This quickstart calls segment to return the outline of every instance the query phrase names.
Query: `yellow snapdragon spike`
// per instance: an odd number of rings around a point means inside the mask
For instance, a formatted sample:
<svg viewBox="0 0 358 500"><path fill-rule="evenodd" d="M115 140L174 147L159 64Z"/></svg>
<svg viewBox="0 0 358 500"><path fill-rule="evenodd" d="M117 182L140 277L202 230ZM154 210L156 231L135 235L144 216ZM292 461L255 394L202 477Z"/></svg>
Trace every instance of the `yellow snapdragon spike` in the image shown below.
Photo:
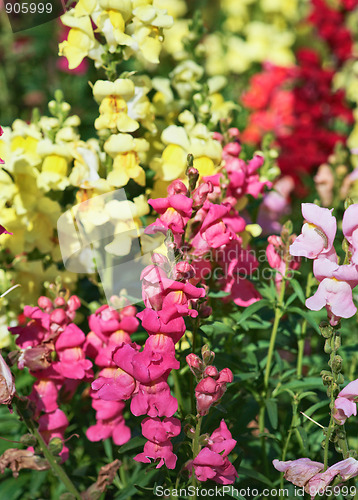
<svg viewBox="0 0 358 500"><path fill-rule="evenodd" d="M22 137L24 136L17 136L12 139L11 144L11 151L15 151L17 149L22 149L26 152L35 154L37 150L38 140L30 136Z"/></svg>
<svg viewBox="0 0 358 500"><path fill-rule="evenodd" d="M214 163L212 159L205 156L200 156L202 157L196 158L194 160L193 165L199 172L200 176L205 177L205 176L209 176L214 174L216 169Z"/></svg>
<svg viewBox="0 0 358 500"><path fill-rule="evenodd" d="M46 157L42 165L42 172L46 172L55 173L59 175L60 176L66 176L68 172L68 164L65 158L61 156L54 154Z"/></svg>
<svg viewBox="0 0 358 500"><path fill-rule="evenodd" d="M141 41L139 45L144 58L149 62L155 64L159 64L159 55L162 47L161 40L157 37L149 37L149 33L144 35L145 31L143 29L140 36Z"/></svg>
<svg viewBox="0 0 358 500"><path fill-rule="evenodd" d="M169 144L164 150L162 156L162 162L160 175L163 180L167 181L171 181L177 178L181 178L185 173L187 162L187 154L185 150L181 147L175 144Z"/></svg>
<svg viewBox="0 0 358 500"><path fill-rule="evenodd" d="M108 174L107 179L110 185L117 187L122 187L128 183L129 179L133 179L137 183L143 186L145 185L145 173L142 167L138 164L138 160L137 156L135 152L128 152L130 153L119 154L114 160L113 166L113 170Z"/></svg>
<svg viewBox="0 0 358 500"><path fill-rule="evenodd" d="M93 88L93 94L97 102L101 102L104 98L111 95L120 96L126 101L127 101L133 97L135 93L135 87L133 82L129 79L123 78L119 78L113 82L105 80L97 80Z"/></svg>
<svg viewBox="0 0 358 500"><path fill-rule="evenodd" d="M109 46L109 52L114 52L119 45L132 45L133 41L131 37L125 33L125 22L123 16L121 12L117 10L110 9L109 11L105 10L99 13L99 15L94 18L96 23L98 27L97 31L102 32Z"/></svg>
<svg viewBox="0 0 358 500"><path fill-rule="evenodd" d="M111 186L117 187L121 187L127 184L130 178L139 184L143 186L145 185L145 173L140 165L140 161L144 158L144 153L149 150L149 145L145 139L134 139L130 134L119 134L113 135L105 142L104 148L107 153L114 158L113 169L107 176L107 180Z"/></svg>
<svg viewBox="0 0 358 500"><path fill-rule="evenodd" d="M176 23L178 18L184 16L188 9L187 5L185 0L153 0L153 6L160 9L167 10L168 15L176 19Z"/></svg>
<svg viewBox="0 0 358 500"><path fill-rule="evenodd" d="M84 32L80 30L75 28L70 30L68 36L67 40L59 44L59 56L65 56L68 61L69 69L74 69L78 67L86 56L88 56L89 52L94 46L93 40Z"/></svg>
<svg viewBox="0 0 358 500"><path fill-rule="evenodd" d="M115 0L97 0L98 3L100 8L107 11L112 10L116 10L120 11L126 23L130 18L131 18L132 14L133 5L131 0L119 0L121 1Z"/></svg>
<svg viewBox="0 0 358 500"><path fill-rule="evenodd" d="M93 13L96 8L98 4L97 0L79 0L76 5L74 11L75 11L74 15L77 17L85 16L89 16Z"/></svg>

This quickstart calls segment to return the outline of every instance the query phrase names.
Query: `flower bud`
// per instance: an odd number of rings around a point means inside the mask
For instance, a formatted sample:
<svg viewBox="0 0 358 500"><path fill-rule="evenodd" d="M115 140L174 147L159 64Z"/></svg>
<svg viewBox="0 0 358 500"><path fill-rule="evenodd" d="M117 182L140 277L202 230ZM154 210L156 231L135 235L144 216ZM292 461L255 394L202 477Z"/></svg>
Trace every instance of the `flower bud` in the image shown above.
<svg viewBox="0 0 358 500"><path fill-rule="evenodd" d="M187 160L188 166L186 173L187 176L189 181L189 185L190 191L194 190L199 177L199 173L197 169L193 167L193 162L194 158L192 154L188 154Z"/></svg>
<svg viewBox="0 0 358 500"><path fill-rule="evenodd" d="M212 313L212 308L206 304L204 303L203 303L199 305L199 309L198 312L200 317L203 318L208 318Z"/></svg>
<svg viewBox="0 0 358 500"><path fill-rule="evenodd" d="M342 364L343 360L341 356L337 355L333 357L332 364L332 368L333 372L338 373L340 372L342 368Z"/></svg>
<svg viewBox="0 0 358 500"><path fill-rule="evenodd" d="M53 454L51 455L57 455L61 452L63 447L63 443L62 439L58 437L54 437L54 438L50 440L49 445L48 444L51 453Z"/></svg>
<svg viewBox="0 0 358 500"><path fill-rule="evenodd" d="M224 153L228 154L232 156L238 156L241 150L241 145L237 142L230 142L232 143L228 143L223 149Z"/></svg>
<svg viewBox="0 0 358 500"><path fill-rule="evenodd" d="M206 434L201 435L199 438L199 442L200 446L206 446L209 442L209 434L206 433Z"/></svg>
<svg viewBox="0 0 358 500"><path fill-rule="evenodd" d="M38 306L43 309L47 312L51 311L53 309L53 305L51 300L48 297L44 296L40 296L38 300Z"/></svg>
<svg viewBox="0 0 358 500"><path fill-rule="evenodd" d="M64 297L56 297L54 301L54 302L57 307L62 307L66 305L66 301L65 301Z"/></svg>
<svg viewBox="0 0 358 500"><path fill-rule="evenodd" d="M195 435L195 429L192 425L188 424L187 423L184 427L184 432L188 438L189 437L190 439L194 439Z"/></svg>
<svg viewBox="0 0 358 500"><path fill-rule="evenodd" d="M201 352L204 364L206 365L210 365L214 360L215 356L215 353L209 349L209 347L206 343L202 348Z"/></svg>
<svg viewBox="0 0 358 500"><path fill-rule="evenodd" d="M173 271L173 279L178 280L188 280L193 277L195 276L195 270L192 265L191 265L186 261L181 261L176 264Z"/></svg>
<svg viewBox="0 0 358 500"><path fill-rule="evenodd" d="M186 361L195 377L196 377L200 378L202 374L204 367L202 360L196 355L196 354L192 353L186 356Z"/></svg>
<svg viewBox="0 0 358 500"><path fill-rule="evenodd" d="M331 343L330 339L326 339L324 347L324 351L325 353L330 354L332 351Z"/></svg>
<svg viewBox="0 0 358 500"><path fill-rule="evenodd" d="M56 309L51 313L50 318L51 323L55 323L59 325L61 325L65 323L67 319L67 317L65 311L62 309Z"/></svg>
<svg viewBox="0 0 358 500"><path fill-rule="evenodd" d="M20 442L27 446L32 446L36 445L37 441L37 439L31 434L27 433L22 436L21 435Z"/></svg>
<svg viewBox="0 0 358 500"><path fill-rule="evenodd" d="M333 331L332 326L325 321L322 321L319 326L320 331L323 337L327 339L331 337L333 333Z"/></svg>
<svg viewBox="0 0 358 500"><path fill-rule="evenodd" d="M338 335L336 334L334 341L334 350L337 351L341 346L341 339L340 335Z"/></svg>
<svg viewBox="0 0 358 500"><path fill-rule="evenodd" d="M212 193L213 191L213 186L211 182L204 182L199 185L193 192L192 196L193 200L193 206L196 207L200 207L203 205L207 198L208 194Z"/></svg>
<svg viewBox="0 0 358 500"><path fill-rule="evenodd" d="M15 387L14 378L9 368L1 354L0 355L0 404L5 404L10 405L16 390Z"/></svg>
<svg viewBox="0 0 358 500"><path fill-rule="evenodd" d="M210 365L205 368L204 373L205 376L209 376L215 379L216 379L219 377L219 373L216 367L211 365Z"/></svg>
<svg viewBox="0 0 358 500"><path fill-rule="evenodd" d="M176 180L175 180L168 186L167 191L169 196L173 195L180 194L187 196L188 194L188 190L184 183L178 179Z"/></svg>

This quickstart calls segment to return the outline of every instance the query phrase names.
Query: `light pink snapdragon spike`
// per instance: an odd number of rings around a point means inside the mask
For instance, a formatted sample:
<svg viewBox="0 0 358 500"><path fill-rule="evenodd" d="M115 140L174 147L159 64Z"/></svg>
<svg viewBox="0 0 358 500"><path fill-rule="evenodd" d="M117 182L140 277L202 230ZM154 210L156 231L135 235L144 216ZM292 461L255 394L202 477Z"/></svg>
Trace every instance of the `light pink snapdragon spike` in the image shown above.
<svg viewBox="0 0 358 500"><path fill-rule="evenodd" d="M283 472L286 479L296 486L300 487L304 487L305 491L311 495L311 500L315 499L316 495L322 496L326 488L336 476L340 475L342 481L346 481L358 475L358 461L353 458L349 458L339 462L323 472L324 464L319 462L315 462L307 458L303 458L295 460L283 462L278 460L273 460L273 465L278 471Z"/></svg>
<svg viewBox="0 0 358 500"><path fill-rule="evenodd" d="M324 493L326 489L335 477L339 475L342 479L343 482L348 480L358 475L358 461L351 457L342 461L341 461L330 467L325 471L317 474L311 478L304 490L311 495L311 500L314 500L317 495L321 498Z"/></svg>
<svg viewBox="0 0 358 500"><path fill-rule="evenodd" d="M9 367L0 353L0 404L5 404L10 405L13 397L15 393L15 388L14 379Z"/></svg>
<svg viewBox="0 0 358 500"><path fill-rule="evenodd" d="M352 265L344 265L340 266L336 263L326 258L321 258L314 261L313 269L315 277L320 281L319 287L314 295L306 300L306 305L309 309L317 311L326 306L331 326L336 326L341 318L349 318L355 315L357 309L353 302L352 290L358 283L358 270L356 266Z"/></svg>
<svg viewBox="0 0 358 500"><path fill-rule="evenodd" d="M330 256L332 251L334 239L336 234L337 224L336 219L332 214L333 209L322 208L312 203L302 203L302 214L305 220L301 234L298 236L290 247L290 254L293 256L300 256L312 259L323 256Z"/></svg>
<svg viewBox="0 0 358 500"><path fill-rule="evenodd" d="M341 425L345 424L346 419L353 415L356 416L357 414L357 407L356 403L358 400L358 379L349 383L345 388L341 390L336 399L334 405L333 416L337 422Z"/></svg>
<svg viewBox="0 0 358 500"><path fill-rule="evenodd" d="M286 270L286 263L283 257L283 243L281 237L276 235L270 235L267 239L269 244L266 249L266 254L268 263L271 268L278 271L275 275L276 288L280 290L281 283ZM289 263L289 270L296 270L300 267L301 261L300 257L292 257Z"/></svg>
<svg viewBox="0 0 358 500"><path fill-rule="evenodd" d="M342 227L343 232L350 245L350 250L352 254L351 263L358 265L358 204L351 204L346 210L343 216Z"/></svg>
<svg viewBox="0 0 358 500"><path fill-rule="evenodd" d="M311 478L324 469L324 464L319 462L315 462L307 458L300 458L300 459L285 461L280 461L276 459L272 462L277 471L284 472L284 476L286 480L299 487L305 487Z"/></svg>

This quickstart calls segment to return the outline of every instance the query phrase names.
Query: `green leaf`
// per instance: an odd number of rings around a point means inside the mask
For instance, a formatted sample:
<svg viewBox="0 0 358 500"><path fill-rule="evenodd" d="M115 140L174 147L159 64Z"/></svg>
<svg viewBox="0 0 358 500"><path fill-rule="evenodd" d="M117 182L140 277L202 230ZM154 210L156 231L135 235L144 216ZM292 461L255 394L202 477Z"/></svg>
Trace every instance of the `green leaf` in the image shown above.
<svg viewBox="0 0 358 500"><path fill-rule="evenodd" d="M298 426L296 429L296 431L300 436L302 440L302 442L304 446L304 448L307 448L307 434L303 427L302 426Z"/></svg>
<svg viewBox="0 0 358 500"><path fill-rule="evenodd" d="M233 329L228 325L224 323L217 321L214 322L214 323L201 326L201 329L205 334L210 335L218 335L231 334L235 333Z"/></svg>
<svg viewBox="0 0 358 500"><path fill-rule="evenodd" d="M227 296L231 294L229 292L225 292L221 290L219 291L210 291L208 294L209 297L214 298L222 298Z"/></svg>
<svg viewBox="0 0 358 500"><path fill-rule="evenodd" d="M324 391L325 391L322 380L320 377L308 377L303 380L298 380L290 382L286 384L282 385L278 393L281 392L286 389L290 389L293 391L302 391L306 390L313 389Z"/></svg>
<svg viewBox="0 0 358 500"><path fill-rule="evenodd" d="M269 419L271 424L274 429L277 429L278 424L278 420L277 401L274 399L270 399L266 400L266 407L268 414Z"/></svg>
<svg viewBox="0 0 358 500"><path fill-rule="evenodd" d="M295 292L302 303L303 305L305 302L305 295L300 284L299 283L296 279L291 279L290 282Z"/></svg>
<svg viewBox="0 0 358 500"><path fill-rule="evenodd" d="M229 493L228 491L227 495L238 500L246 500L246 498L239 495L238 490L235 488L230 488Z"/></svg>
<svg viewBox="0 0 358 500"><path fill-rule="evenodd" d="M269 305L269 301L265 299L262 299L256 302L255 302L249 306L241 313L236 313L236 314L232 316L237 320L237 324L239 325L259 310Z"/></svg>
<svg viewBox="0 0 358 500"><path fill-rule="evenodd" d="M308 311L304 310L299 309L301 308L295 307L290 307L290 308L285 311L287 312L291 312L297 314L301 316L314 328L316 332L320 334L320 331L318 326L316 322L311 316L311 315Z"/></svg>
<svg viewBox="0 0 358 500"><path fill-rule="evenodd" d="M118 453L124 453L131 450L145 445L146 439L141 436L137 436L133 438L132 438L129 442L123 445L119 448Z"/></svg>
<svg viewBox="0 0 358 500"><path fill-rule="evenodd" d="M270 487L273 487L273 485L269 479L264 476L264 475L257 471L256 470L248 469L245 467L239 467L237 470L239 476L242 475L255 479L258 481L267 485Z"/></svg>

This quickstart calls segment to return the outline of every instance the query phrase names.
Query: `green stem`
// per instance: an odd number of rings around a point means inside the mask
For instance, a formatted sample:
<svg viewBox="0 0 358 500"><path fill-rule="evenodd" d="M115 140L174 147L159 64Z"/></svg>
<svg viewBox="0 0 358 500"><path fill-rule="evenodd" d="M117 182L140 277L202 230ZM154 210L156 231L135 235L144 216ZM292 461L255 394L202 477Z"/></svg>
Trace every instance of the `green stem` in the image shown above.
<svg viewBox="0 0 358 500"><path fill-rule="evenodd" d="M267 393L271 368L272 361L278 329L279 323L282 317L283 313L283 304L284 300L286 279L288 265L286 262L286 270L281 283L281 287L279 297L276 305L274 322L272 330L271 335L268 353L266 366L264 380L264 384L265 392Z"/></svg>
<svg viewBox="0 0 358 500"><path fill-rule="evenodd" d="M302 374L303 358L304 353L305 339L307 327L307 321L305 318L302 323L300 335L298 341L298 347L297 370L297 378L302 378ZM311 292L312 282L312 273L309 273L307 281L306 290L306 298L308 298Z"/></svg>
<svg viewBox="0 0 358 500"><path fill-rule="evenodd" d="M58 464L55 458L52 454L42 436L37 429L36 425L31 418L23 414L17 403L16 399L14 399L13 403L19 415L26 425L30 433L32 433L36 438L40 448L44 456L47 460L51 468L55 474L63 483L66 487L67 491L71 493L78 500L83 500L80 494L60 464Z"/></svg>
<svg viewBox="0 0 358 500"><path fill-rule="evenodd" d="M335 426L335 422L333 417L334 403L335 399L334 388L338 381L338 376L336 371L334 370L333 365L334 359L338 350L336 346L336 333L334 330L330 340L331 351L330 358L330 364L332 376L330 391L330 407L331 415L329 424L327 430L324 449L324 472L328 467L328 462L329 444L331 436Z"/></svg>
<svg viewBox="0 0 358 500"><path fill-rule="evenodd" d="M82 500L80 493L77 490L63 468L57 463L54 457L51 453L47 445L39 432L35 426L34 427L32 432L37 439L40 447L45 457L49 463L51 467L54 472L67 488L68 492L72 493L77 500Z"/></svg>
<svg viewBox="0 0 358 500"><path fill-rule="evenodd" d="M287 275L289 263L287 259L286 261L285 272L281 282L281 286L279 295L275 310L275 315L273 327L271 333L264 378L264 389L260 403L259 422L259 428L260 434L264 434L265 424L265 402L268 396L269 380L273 355L275 346L278 329L280 320L283 314L283 307L286 284ZM268 464L267 460L265 436L261 436L261 446L262 450L264 467L266 472L268 472Z"/></svg>
<svg viewBox="0 0 358 500"><path fill-rule="evenodd" d="M260 440L263 459L263 464L266 475L267 475L269 471L268 466L268 461L266 453L266 439L264 435L265 429L265 402L263 398L260 404L259 419L259 424Z"/></svg>
<svg viewBox="0 0 358 500"><path fill-rule="evenodd" d="M286 456L289 444L292 434L294 428L295 428L297 412L298 404L296 397L295 397L292 403L292 417L290 426L288 434L285 443L282 453L282 457L281 460L284 461L286 460ZM285 474L281 473L280 485L280 489L283 490L284 482L284 475ZM280 500L281 500L281 496L280 495Z"/></svg>
<svg viewBox="0 0 358 500"><path fill-rule="evenodd" d="M332 414L330 420L327 430L325 442L324 451L324 471L327 470L328 466L328 461L329 443L331 434L333 423L333 419Z"/></svg>

